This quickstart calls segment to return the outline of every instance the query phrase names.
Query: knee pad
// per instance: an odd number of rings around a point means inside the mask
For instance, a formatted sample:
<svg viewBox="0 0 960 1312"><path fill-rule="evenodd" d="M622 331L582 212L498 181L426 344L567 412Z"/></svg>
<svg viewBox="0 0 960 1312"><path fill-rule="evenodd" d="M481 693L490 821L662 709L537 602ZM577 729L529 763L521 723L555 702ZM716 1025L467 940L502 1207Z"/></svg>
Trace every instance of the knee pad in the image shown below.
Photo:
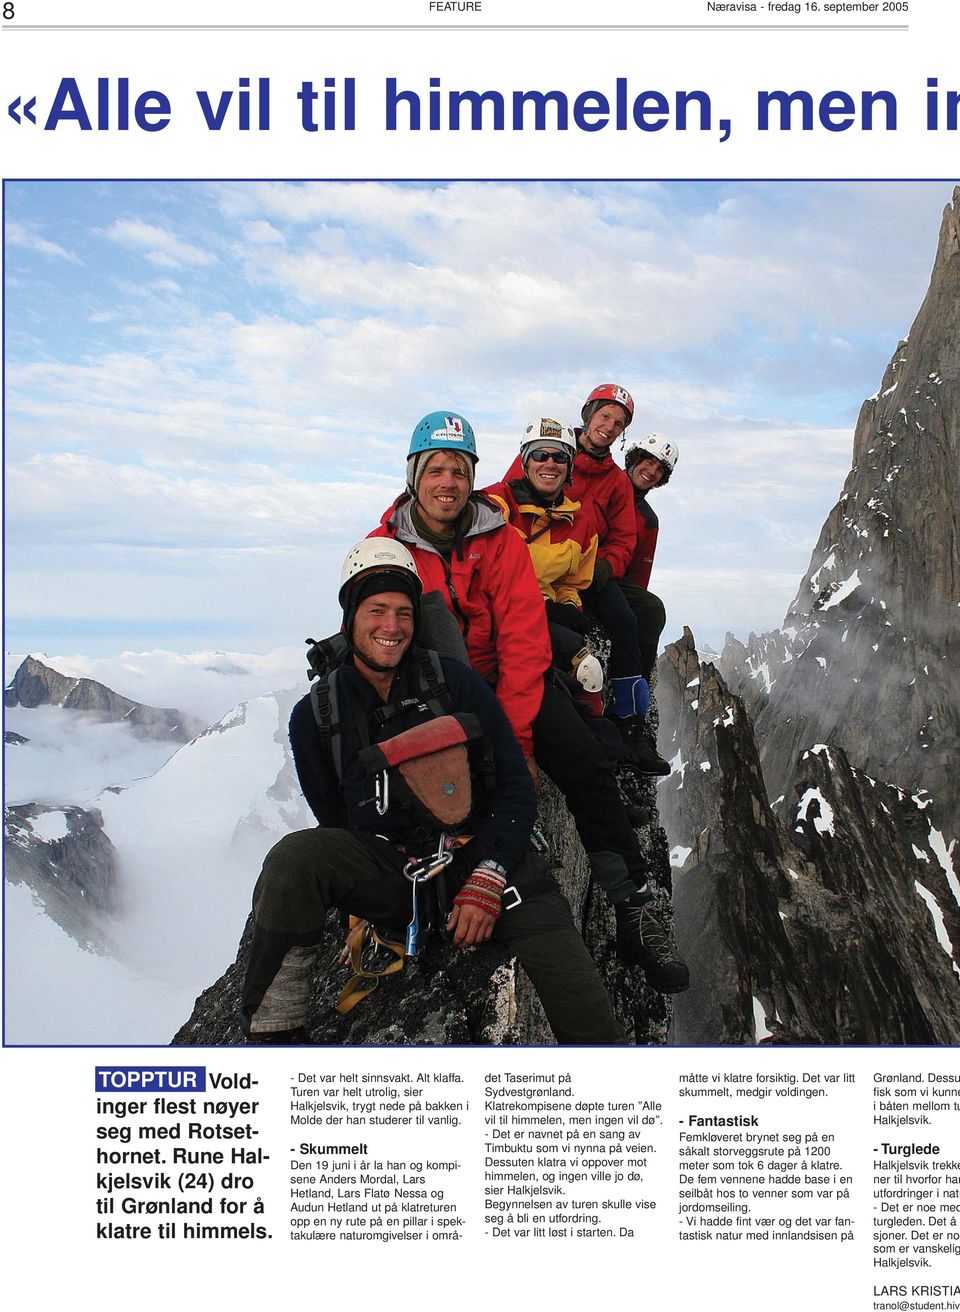
<svg viewBox="0 0 960 1312"><path fill-rule="evenodd" d="M613 697L613 714L620 718L646 715L649 708L649 686L646 679L639 675L612 679Z"/></svg>

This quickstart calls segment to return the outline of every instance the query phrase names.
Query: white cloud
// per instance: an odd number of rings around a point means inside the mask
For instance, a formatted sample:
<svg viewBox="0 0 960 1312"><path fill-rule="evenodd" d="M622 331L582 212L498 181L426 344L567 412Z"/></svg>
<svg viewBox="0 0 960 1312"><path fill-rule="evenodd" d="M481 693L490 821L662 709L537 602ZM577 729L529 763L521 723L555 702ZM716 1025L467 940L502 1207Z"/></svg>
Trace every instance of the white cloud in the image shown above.
<svg viewBox="0 0 960 1312"><path fill-rule="evenodd" d="M47 256L78 264L82 261L75 254L62 246L41 237L21 224L10 220L5 226L4 233L5 241L12 246L17 246Z"/></svg>
<svg viewBox="0 0 960 1312"><path fill-rule="evenodd" d="M21 548L35 536L41 538L52 521L66 525L65 538L76 544L115 545L124 551L182 550L192 553L257 548L286 550L315 541L329 509L335 507L343 522L357 521L368 530L402 488L399 476L369 475L361 484L301 477L258 466L233 468L228 479L193 472L186 474L129 464L114 464L68 453L36 457L7 469L12 525Z"/></svg>
<svg viewBox="0 0 960 1312"><path fill-rule="evenodd" d="M114 209L74 217L74 224L180 269L177 279L103 280L95 297L84 295L70 351L52 337L8 359L8 452L14 530L10 595L23 614L81 613L84 587L101 614L124 552L152 584L138 591L132 568L109 603L116 612L226 614L224 596L264 588L263 646L272 644L275 625L295 623L294 602L270 589L270 569L317 589L301 558L319 554L328 569L400 488L408 435L420 415L436 407L458 409L474 421L481 445L480 482L497 481L515 453L523 423L538 413L577 421L582 397L600 378L624 382L638 401L633 435L665 430L682 445L677 476L653 503L663 521L654 586L667 568L685 573L685 621L742 630L767 606L766 627L780 620L849 466L853 419L921 300L932 243L918 242L915 220L929 202L934 230L944 189L830 185L457 183L448 185L235 183L117 190ZM698 563L720 556L738 576L762 561L784 585L721 589L725 618L695 584Z"/></svg>
<svg viewBox="0 0 960 1312"><path fill-rule="evenodd" d="M147 260L162 267L201 266L213 263L216 257L209 252L181 240L164 228L141 220L117 219L105 230L104 235L120 244L143 253Z"/></svg>
<svg viewBox="0 0 960 1312"><path fill-rule="evenodd" d="M305 646L299 645L274 649L263 654L205 649L184 655L168 650L125 651L108 657L92 658L86 655L33 652L44 664L69 677L87 677L97 680L123 696L145 704L176 708L211 725L242 701L306 683ZM51 752L47 752L45 795L60 803L89 801L104 783L126 782L150 772L134 754L134 750L162 751L162 745L130 742L124 726L103 726L104 751L92 753L90 727L81 713L68 713L56 708L16 709L8 711L8 725L42 748L66 751L74 741L90 761L101 758L110 771L98 780L72 767L51 776ZM24 781L23 757L17 754L15 787L24 800L43 800L38 787L29 788ZM9 683L25 655L6 653L4 682ZM67 780L79 781L85 792L75 797L67 791ZM43 714L51 717L50 729L60 736L43 738ZM111 749L117 745L125 748L121 756Z"/></svg>
<svg viewBox="0 0 960 1312"><path fill-rule="evenodd" d="M282 232L272 224L265 220L256 220L242 224L241 229L243 240L251 244L278 244L283 243L284 239Z"/></svg>

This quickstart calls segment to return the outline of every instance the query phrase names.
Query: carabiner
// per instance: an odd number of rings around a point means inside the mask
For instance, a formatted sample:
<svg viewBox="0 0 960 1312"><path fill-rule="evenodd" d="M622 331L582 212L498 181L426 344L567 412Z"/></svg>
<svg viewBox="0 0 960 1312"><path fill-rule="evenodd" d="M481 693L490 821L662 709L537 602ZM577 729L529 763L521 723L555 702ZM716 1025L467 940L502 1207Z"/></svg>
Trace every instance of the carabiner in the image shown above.
<svg viewBox="0 0 960 1312"><path fill-rule="evenodd" d="M377 814L383 816L387 812L389 805L389 776L386 769L376 776L375 783L375 805Z"/></svg>

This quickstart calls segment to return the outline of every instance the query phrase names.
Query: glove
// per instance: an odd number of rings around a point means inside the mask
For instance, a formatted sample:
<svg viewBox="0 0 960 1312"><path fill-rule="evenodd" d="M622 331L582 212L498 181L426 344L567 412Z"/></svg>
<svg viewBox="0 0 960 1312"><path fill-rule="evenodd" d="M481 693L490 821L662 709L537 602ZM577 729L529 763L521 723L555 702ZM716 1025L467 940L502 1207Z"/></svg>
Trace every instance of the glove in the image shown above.
<svg viewBox="0 0 960 1312"><path fill-rule="evenodd" d="M613 577L613 572L612 567L606 559L598 558L595 563L592 586L598 589L606 587Z"/></svg>
<svg viewBox="0 0 960 1312"><path fill-rule="evenodd" d="M453 900L454 909L475 906L496 920L501 915L501 900L503 891L506 885L506 878L491 867L481 865L474 869L463 886Z"/></svg>
<svg viewBox="0 0 960 1312"><path fill-rule="evenodd" d="M546 614L549 622L559 624L583 637L590 627L590 620L580 608L571 603L561 603L550 600L546 601Z"/></svg>

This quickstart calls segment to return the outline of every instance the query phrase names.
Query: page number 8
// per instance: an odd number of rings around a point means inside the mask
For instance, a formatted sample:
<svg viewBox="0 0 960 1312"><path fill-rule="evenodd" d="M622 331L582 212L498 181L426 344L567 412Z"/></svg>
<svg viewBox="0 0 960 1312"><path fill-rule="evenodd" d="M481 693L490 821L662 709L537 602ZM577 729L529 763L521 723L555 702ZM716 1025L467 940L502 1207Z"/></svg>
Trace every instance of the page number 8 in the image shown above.
<svg viewBox="0 0 960 1312"><path fill-rule="evenodd" d="M9 1L3 4L2 9L3 20L12 20L15 15L15 5Z"/></svg>

